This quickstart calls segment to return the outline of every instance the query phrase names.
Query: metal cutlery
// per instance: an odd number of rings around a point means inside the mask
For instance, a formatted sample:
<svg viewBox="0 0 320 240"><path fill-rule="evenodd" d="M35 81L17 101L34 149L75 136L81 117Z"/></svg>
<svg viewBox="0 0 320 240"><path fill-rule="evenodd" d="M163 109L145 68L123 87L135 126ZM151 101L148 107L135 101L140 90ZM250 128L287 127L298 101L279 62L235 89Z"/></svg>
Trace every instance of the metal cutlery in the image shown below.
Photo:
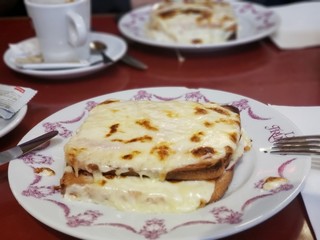
<svg viewBox="0 0 320 240"><path fill-rule="evenodd" d="M0 152L0 165L4 164L25 154L33 150L46 142L58 134L58 131L51 131L33 139L21 144L11 148L2 152Z"/></svg>
<svg viewBox="0 0 320 240"><path fill-rule="evenodd" d="M106 44L100 41L93 41L89 44L91 52L94 53L99 53L102 57L104 63L114 63L114 60L109 57L105 52L105 51L107 48Z"/></svg>
<svg viewBox="0 0 320 240"><path fill-rule="evenodd" d="M320 135L307 135L305 136L301 136L284 138L279 140L275 142L271 148L261 148L262 151L267 152L274 154L284 154L305 155L320 155Z"/></svg>
<svg viewBox="0 0 320 240"><path fill-rule="evenodd" d="M144 63L137 59L127 54L125 54L121 60L123 62L127 64L128 65L141 70L145 70L148 69L148 66Z"/></svg>
<svg viewBox="0 0 320 240"><path fill-rule="evenodd" d="M121 61L126 64L140 70L144 70L148 69L148 65L147 65L141 61L132 56L127 53L124 53L126 54L122 57ZM115 21L118 23L122 17L127 13L125 12L123 12L117 15L116 14Z"/></svg>
<svg viewBox="0 0 320 240"><path fill-rule="evenodd" d="M102 59L94 62L84 61L72 63L31 63L17 64L16 67L27 70L38 70L49 71L68 70L88 67L100 64L102 63L107 64L111 64L115 62L113 59L106 54L107 45L103 42L95 40L95 41L90 42L89 46L92 54L96 54L96 53L101 55ZM145 70L149 67L146 64L135 58L125 53L123 57L119 60L128 65L137 69L141 70Z"/></svg>
<svg viewBox="0 0 320 240"><path fill-rule="evenodd" d="M106 48L107 50L107 45L104 43L100 41L92 41L90 44L90 48L94 54L94 52L96 52L100 54L101 54L104 63L112 63L115 61L109 57L105 52ZM141 70L145 70L149 67L148 66L139 60L125 53L125 55L119 60L121 61L128 65Z"/></svg>

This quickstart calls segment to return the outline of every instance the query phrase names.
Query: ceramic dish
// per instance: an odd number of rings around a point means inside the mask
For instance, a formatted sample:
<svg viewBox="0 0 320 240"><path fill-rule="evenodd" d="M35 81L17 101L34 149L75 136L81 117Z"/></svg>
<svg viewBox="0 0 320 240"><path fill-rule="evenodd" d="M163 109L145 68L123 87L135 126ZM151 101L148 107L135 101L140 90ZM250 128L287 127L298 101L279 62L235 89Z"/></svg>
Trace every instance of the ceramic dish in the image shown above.
<svg viewBox="0 0 320 240"><path fill-rule="evenodd" d="M32 153L20 159L11 161L9 167L8 174L10 187L15 197L24 209L37 219L50 227L70 235L83 239L105 240L150 239L156 240L173 239L189 240L200 239L212 239L228 236L252 227L271 217L291 202L301 190L304 181L309 172L311 164L310 158L302 156L271 155L260 151L260 147L268 147L278 138L301 133L298 129L286 118L275 110L259 102L247 97L220 91L205 89L190 89L179 87L136 89L108 94L83 101L70 106L50 116L35 126L21 141L26 141L49 130L59 130L59 136L51 140L50 145L43 149ZM63 148L65 143L84 120L92 107L109 98L118 99L166 101L175 100L200 101L212 101L231 104L239 108L241 114L242 124L254 142L251 150L245 154L236 167L234 178L224 197L219 201L193 212L184 214L149 214L122 212L108 206L65 200L57 189L59 182L64 170L64 155ZM281 178L288 180L270 189L264 189L263 184L265 179L270 177ZM34 168L45 167L54 170L55 175L47 176L34 173Z"/></svg>
<svg viewBox="0 0 320 240"><path fill-rule="evenodd" d="M16 66L14 57L10 48L4 53L4 60L7 66L13 70L27 75L44 78L51 79L64 79L80 77L96 72L107 67L111 65L112 63L105 64L101 62L101 63L72 69L54 70L52 69L48 70L44 69L40 70L27 69L23 69ZM116 62L123 57L127 50L127 45L124 40L114 35L103 33L94 32L90 34L91 41L96 40L104 42L107 46L106 54ZM102 59L100 55L95 54L90 57L89 62L94 63ZM22 41L21 43L27 43L35 40L33 38Z"/></svg>
<svg viewBox="0 0 320 240"><path fill-rule="evenodd" d="M197 51L204 50L217 49L249 43L266 37L273 33L277 28L279 24L279 17L271 10L259 5L245 2L230 2L233 7L238 20L239 28L236 39L217 44L211 44L193 45L189 44L167 43L157 41L149 38L145 33L145 26L149 20L149 16L152 9L153 5L150 5L135 9L123 16L119 22L119 28L123 35L135 41L145 44L160 47L171 48L185 50L192 50Z"/></svg>
<svg viewBox="0 0 320 240"><path fill-rule="evenodd" d="M25 105L11 118L7 120L0 118L0 137L1 137L5 135L15 128L17 126L18 126L21 121L22 121L26 114L27 110L27 105Z"/></svg>

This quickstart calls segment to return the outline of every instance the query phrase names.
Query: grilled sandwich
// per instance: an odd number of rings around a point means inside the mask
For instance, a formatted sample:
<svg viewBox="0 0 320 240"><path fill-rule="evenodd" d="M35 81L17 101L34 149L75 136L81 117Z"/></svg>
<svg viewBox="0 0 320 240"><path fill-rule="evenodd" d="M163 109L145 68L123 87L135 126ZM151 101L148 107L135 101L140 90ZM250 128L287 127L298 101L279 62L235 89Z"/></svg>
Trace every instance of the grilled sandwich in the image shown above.
<svg viewBox="0 0 320 240"><path fill-rule="evenodd" d="M206 0L188 0L172 1L164 1L156 5L152 10L150 14L150 19L147 24L146 29L146 35L150 38L160 42L196 45L222 43L236 38L238 27L237 20L232 7L229 2Z"/></svg>
<svg viewBox="0 0 320 240"><path fill-rule="evenodd" d="M251 143L241 126L240 115L236 108L229 106L222 106L213 102L203 103L187 101L163 101L165 102L108 100L95 107L81 126L65 145L66 171L61 180L62 192L66 198L111 205L121 210L129 211L156 212L188 212L218 200L224 195L232 179L235 164L246 151L250 149Z"/></svg>

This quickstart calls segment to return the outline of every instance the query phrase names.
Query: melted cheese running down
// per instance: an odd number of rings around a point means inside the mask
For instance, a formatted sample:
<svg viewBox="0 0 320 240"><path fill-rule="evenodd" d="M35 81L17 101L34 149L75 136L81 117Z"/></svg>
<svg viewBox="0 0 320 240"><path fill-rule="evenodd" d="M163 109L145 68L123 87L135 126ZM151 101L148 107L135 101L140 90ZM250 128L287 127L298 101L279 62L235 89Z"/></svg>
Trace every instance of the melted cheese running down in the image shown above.
<svg viewBox="0 0 320 240"><path fill-rule="evenodd" d="M100 180L95 183L82 185L78 184L71 185L66 189L65 198L72 200L84 201L113 206L120 210L125 211L146 212L161 213L168 212L172 213L185 212L189 212L195 210L204 205L209 201L215 187L214 182L200 181L185 181L173 183L166 181L162 182L154 179L134 177L117 178L109 179L102 185Z"/></svg>
<svg viewBox="0 0 320 240"><path fill-rule="evenodd" d="M249 143L238 144L241 136L240 115L214 103L204 103L172 101L161 102L141 101L110 101L95 107L77 132L65 146L67 165L72 166L75 170L82 169L92 173L94 171L106 172L114 170L118 174L132 170L141 175L163 180L168 171L194 164L210 163L223 158L231 154L231 161L242 156L244 149Z"/></svg>

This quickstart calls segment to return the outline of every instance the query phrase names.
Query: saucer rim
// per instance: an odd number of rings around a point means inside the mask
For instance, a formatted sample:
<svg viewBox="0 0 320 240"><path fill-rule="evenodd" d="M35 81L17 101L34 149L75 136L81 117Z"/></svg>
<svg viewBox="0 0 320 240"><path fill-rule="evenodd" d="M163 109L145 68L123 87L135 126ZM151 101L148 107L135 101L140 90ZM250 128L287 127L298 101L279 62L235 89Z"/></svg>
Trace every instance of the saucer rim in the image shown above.
<svg viewBox="0 0 320 240"><path fill-rule="evenodd" d="M18 126L24 118L27 112L29 106L25 105L10 119L7 120L3 120L8 123L3 127L5 128L0 129L0 138L1 138L10 132Z"/></svg>
<svg viewBox="0 0 320 240"><path fill-rule="evenodd" d="M49 79L59 80L59 79L63 80L73 78L81 77L98 71L112 65L123 57L127 51L128 46L124 39L116 35L111 33L99 32L90 32L90 39L100 40L101 41L108 42L108 46L107 53L112 50L112 44L117 44L121 46L117 51L117 53L111 56L114 61L113 63L106 63L108 64L100 63L84 67L72 69L56 70L46 70L24 69L20 68L15 65L12 61L12 52L10 48L6 50L3 56L3 59L6 65L11 69L17 72L31 76ZM32 37L19 41L17 44L22 42L29 41L37 37ZM108 38L108 40L105 39Z"/></svg>

